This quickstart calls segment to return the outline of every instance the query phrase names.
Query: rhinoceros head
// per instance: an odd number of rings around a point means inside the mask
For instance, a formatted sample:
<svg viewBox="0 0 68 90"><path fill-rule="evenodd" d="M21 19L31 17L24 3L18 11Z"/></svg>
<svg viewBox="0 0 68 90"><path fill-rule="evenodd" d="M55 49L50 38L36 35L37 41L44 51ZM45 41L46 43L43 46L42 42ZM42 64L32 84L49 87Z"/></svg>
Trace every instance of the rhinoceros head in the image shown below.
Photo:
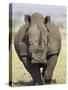
<svg viewBox="0 0 68 90"><path fill-rule="evenodd" d="M42 63L46 62L46 58L47 48L48 40L47 42L48 33L47 29L45 25L46 24L47 24L49 17L44 18L41 14L37 13L33 13L35 14L32 14L31 18L29 15L26 15L25 21L28 25L29 23L29 31L28 29L29 37L29 49L32 54L32 62L35 63L40 63L38 62Z"/></svg>

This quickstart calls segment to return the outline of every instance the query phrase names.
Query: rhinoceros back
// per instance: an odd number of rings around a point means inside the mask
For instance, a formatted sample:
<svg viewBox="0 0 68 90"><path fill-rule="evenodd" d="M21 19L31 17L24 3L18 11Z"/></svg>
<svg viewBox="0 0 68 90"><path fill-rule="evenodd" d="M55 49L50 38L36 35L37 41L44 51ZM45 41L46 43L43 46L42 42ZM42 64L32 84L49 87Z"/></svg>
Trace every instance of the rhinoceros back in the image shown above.
<svg viewBox="0 0 68 90"><path fill-rule="evenodd" d="M48 42L48 55L54 54L55 53L59 53L61 46L61 36L57 26L53 23L52 24L51 22L47 24L47 27L49 31Z"/></svg>
<svg viewBox="0 0 68 90"><path fill-rule="evenodd" d="M25 42L25 33L28 27L28 25L23 25L19 30L16 35L14 42L15 49L19 58L21 59L21 56L27 56L27 46Z"/></svg>

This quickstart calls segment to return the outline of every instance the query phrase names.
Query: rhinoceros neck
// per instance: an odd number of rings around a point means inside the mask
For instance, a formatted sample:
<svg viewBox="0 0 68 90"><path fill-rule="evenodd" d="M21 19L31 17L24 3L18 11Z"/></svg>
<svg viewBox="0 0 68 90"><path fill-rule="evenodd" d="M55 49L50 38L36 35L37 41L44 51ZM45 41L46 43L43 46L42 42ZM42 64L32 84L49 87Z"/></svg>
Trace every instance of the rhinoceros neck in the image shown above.
<svg viewBox="0 0 68 90"><path fill-rule="evenodd" d="M44 17L40 14L36 12L37 13L32 14L31 18L31 22L37 23L40 22L44 22Z"/></svg>

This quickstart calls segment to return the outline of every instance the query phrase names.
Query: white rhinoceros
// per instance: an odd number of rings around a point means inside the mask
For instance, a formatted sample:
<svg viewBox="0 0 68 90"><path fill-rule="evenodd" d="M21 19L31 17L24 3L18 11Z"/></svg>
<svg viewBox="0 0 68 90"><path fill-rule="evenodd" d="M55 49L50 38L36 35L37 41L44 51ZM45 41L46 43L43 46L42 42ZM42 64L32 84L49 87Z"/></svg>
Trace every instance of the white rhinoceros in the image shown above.
<svg viewBox="0 0 68 90"><path fill-rule="evenodd" d="M53 72L56 65L58 56L61 48L61 38L60 33L57 26L53 23L51 22L50 17L51 16L46 16L45 18L39 13L35 13L30 16L28 15L25 15L25 23L20 29L17 33L14 41L15 49L17 53L17 54L27 70L31 75L33 79L33 83L34 85L39 84L39 85L43 83L44 80L45 83L51 83L52 79L51 81L53 73ZM41 67L43 68L42 73L41 73L40 69ZM43 81L42 82L41 74L43 78Z"/></svg>

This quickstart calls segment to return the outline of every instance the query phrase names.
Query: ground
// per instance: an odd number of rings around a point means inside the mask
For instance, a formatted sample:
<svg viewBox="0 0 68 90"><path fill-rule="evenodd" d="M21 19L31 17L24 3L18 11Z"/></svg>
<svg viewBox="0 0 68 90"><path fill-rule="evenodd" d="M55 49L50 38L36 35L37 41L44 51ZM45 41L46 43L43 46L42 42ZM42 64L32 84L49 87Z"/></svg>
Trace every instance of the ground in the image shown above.
<svg viewBox="0 0 68 90"><path fill-rule="evenodd" d="M22 85L28 85L28 82L30 86L31 85L32 79L30 75L25 68L23 64L19 59L16 53L14 48L14 44L12 44L12 78L13 86L22 86L20 85L24 86ZM59 55L57 63L53 73L53 77L51 78L56 79L57 83L58 84L62 84L66 83L66 47L65 40L63 40L62 43L63 43L61 48L60 55ZM11 71L10 72L11 74Z"/></svg>

